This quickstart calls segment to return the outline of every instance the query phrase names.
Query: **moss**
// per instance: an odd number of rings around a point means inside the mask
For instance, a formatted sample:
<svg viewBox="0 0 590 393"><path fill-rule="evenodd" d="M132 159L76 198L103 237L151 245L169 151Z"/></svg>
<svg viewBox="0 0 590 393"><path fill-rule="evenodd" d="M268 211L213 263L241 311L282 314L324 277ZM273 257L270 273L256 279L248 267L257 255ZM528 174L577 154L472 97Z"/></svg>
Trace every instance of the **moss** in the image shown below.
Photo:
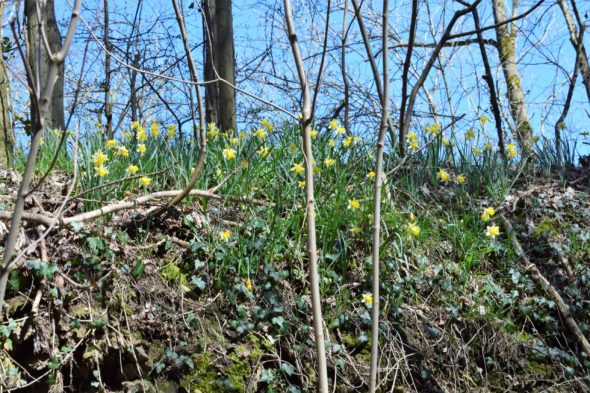
<svg viewBox="0 0 590 393"><path fill-rule="evenodd" d="M521 83L520 79L518 75L512 75L507 79L508 87L511 89L515 88L519 88L521 87Z"/></svg>
<svg viewBox="0 0 590 393"><path fill-rule="evenodd" d="M214 393L219 392L218 386L216 385L217 377L217 373L209 357L208 353L192 356L195 364L195 369L190 374L186 375L181 384L181 387L192 393Z"/></svg>
<svg viewBox="0 0 590 393"><path fill-rule="evenodd" d="M249 337L246 338L247 344L240 345L235 348L235 352L229 355L229 365L220 370L214 365L207 353L193 356L195 367L194 371L185 377L182 386L190 392L209 393L225 393L255 391L252 386L248 386L253 376L256 372L256 368L264 352L257 340L253 339Z"/></svg>
<svg viewBox="0 0 590 393"><path fill-rule="evenodd" d="M536 229L533 234L534 237L539 239L544 238L548 238L557 235L560 231L560 226L558 222L553 218L545 217L541 222Z"/></svg>
<svg viewBox="0 0 590 393"><path fill-rule="evenodd" d="M181 269L176 265L172 263L169 263L161 269L160 273L163 278L168 281L175 281L179 282L181 286L188 287L188 282L186 274L182 273Z"/></svg>

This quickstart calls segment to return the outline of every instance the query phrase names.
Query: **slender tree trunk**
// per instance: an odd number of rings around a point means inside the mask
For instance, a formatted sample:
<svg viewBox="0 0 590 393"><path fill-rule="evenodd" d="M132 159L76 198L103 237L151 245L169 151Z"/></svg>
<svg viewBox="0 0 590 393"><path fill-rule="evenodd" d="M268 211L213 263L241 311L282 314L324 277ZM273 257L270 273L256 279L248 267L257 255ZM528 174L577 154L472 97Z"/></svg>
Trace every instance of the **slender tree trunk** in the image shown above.
<svg viewBox="0 0 590 393"><path fill-rule="evenodd" d="M484 66L485 73L483 77L488 87L490 98L490 107L494 116L498 139L499 150L502 157L506 157L505 153L504 132L503 134L501 115L496 92L494 81L486 50L482 32L480 31L480 26L479 15L476 7L472 12L474 20L475 29L478 30L477 37L481 55Z"/></svg>
<svg viewBox="0 0 590 393"><path fill-rule="evenodd" d="M497 37L499 54L507 87L508 98L511 114L516 126L516 138L522 150L524 156L531 157L533 152L532 127L529 120L524 91L521 84L521 80L516 62L516 33L514 28L510 31L507 24L506 7L505 0L493 0L494 19L496 24L503 23L495 28Z"/></svg>
<svg viewBox="0 0 590 393"><path fill-rule="evenodd" d="M577 54L579 66L579 71L582 77L589 103L590 103L590 66L587 53L581 36L582 35L578 30L571 12L565 0L558 0L558 3L563 14L570 34L570 40ZM575 7L575 1L571 0L574 7Z"/></svg>
<svg viewBox="0 0 590 393"><path fill-rule="evenodd" d="M55 14L54 0L47 0L43 2L39 0L25 0L25 21L27 29L27 34L28 60L33 72L33 78L37 92L45 82L49 76L50 58L41 35L41 21L38 16L37 7L41 12L46 29L46 34L50 49L55 53L59 50L61 46L62 38L57 25ZM64 66L62 62L58 67L55 85L50 99L47 116L45 120L47 128L62 129L65 127L64 111ZM31 124L35 124L37 121L35 112L31 110Z"/></svg>
<svg viewBox="0 0 590 393"><path fill-rule="evenodd" d="M231 0L216 0L217 24L217 41L215 44L214 54L219 77L235 85L235 59L233 29L233 25L232 4ZM236 117L236 96L235 89L231 86L225 83L219 83L219 100L218 105L219 123L222 130L237 130Z"/></svg>
<svg viewBox="0 0 590 393"><path fill-rule="evenodd" d="M203 0L203 23L204 47L204 55L205 59L204 68L204 74L205 82L216 79L214 67L215 67L214 54L217 33L216 0ZM205 116L207 124L212 123L219 124L218 104L219 100L219 88L218 83L210 83L205 86Z"/></svg>
<svg viewBox="0 0 590 393"><path fill-rule="evenodd" d="M12 165L12 161L14 152L15 138L9 114L9 83L3 61L0 61L0 167L6 168ZM5 2L0 2L0 20L3 20L4 8ZM0 57L3 57L2 47L0 44ZM2 32L0 29L0 43L2 40Z"/></svg>
<svg viewBox="0 0 590 393"><path fill-rule="evenodd" d="M134 56L132 64L134 68L131 72L130 85L130 96L131 118L132 122L138 121L138 111L139 105L138 101L136 84L137 82L137 71L135 70L139 68L139 61L141 56L138 51Z"/></svg>
<svg viewBox="0 0 590 393"><path fill-rule="evenodd" d="M105 132L107 139L112 139L113 135L112 120L113 120L112 109L112 104L110 88L111 80L111 58L110 54L111 48L109 36L109 4L108 0L103 0L104 12L104 45L107 50L105 52L105 75L104 113L106 121Z"/></svg>
<svg viewBox="0 0 590 393"><path fill-rule="evenodd" d="M372 314L370 377L369 392L375 393L378 385L379 347L380 283L380 244L381 198L383 177L383 156L388 115L389 93L388 56L388 20L389 4L388 0L383 0L382 24L383 94L383 101L381 115L380 129L376 149L377 153L375 171L373 226L372 263Z"/></svg>
<svg viewBox="0 0 590 393"><path fill-rule="evenodd" d="M319 393L329 393L326 352L324 337L323 317L321 305L320 278L318 267L318 255L315 218L315 203L312 141L311 137L313 109L308 80L305 71L301 52L296 33L290 0L284 0L285 17L287 28L287 32L296 66L302 94L302 110L300 124L302 128L302 142L305 160L305 183L306 205L307 235L307 248L309 259L309 274L313 320L313 327L315 339L317 361L318 389Z"/></svg>

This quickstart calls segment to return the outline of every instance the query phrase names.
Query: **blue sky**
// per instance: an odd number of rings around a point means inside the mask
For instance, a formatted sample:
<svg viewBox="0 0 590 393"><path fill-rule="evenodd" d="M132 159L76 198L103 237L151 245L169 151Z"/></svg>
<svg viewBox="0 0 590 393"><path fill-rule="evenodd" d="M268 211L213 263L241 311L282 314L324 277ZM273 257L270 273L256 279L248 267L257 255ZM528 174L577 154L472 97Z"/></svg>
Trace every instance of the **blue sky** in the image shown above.
<svg viewBox="0 0 590 393"><path fill-rule="evenodd" d="M527 18L517 22L519 66L531 120L536 134L552 137L554 124L560 113L567 89L568 76L573 70L574 54L561 13L555 2L548 0ZM297 110L299 97L295 71L283 26L282 1L234 1L234 28L238 69L238 80L240 87L293 111ZM443 72L433 69L420 96L413 123L416 130L433 122L428 96L445 124L444 116L466 114L465 120L454 129L459 136L469 127L478 125L477 118L484 115L492 119L486 86L481 79L483 70L477 45L467 47L447 48L442 52ZM140 4L140 30L145 34L142 49L160 57L148 64L154 72L188 79L188 73L180 68L167 70L168 61L183 54L180 39L170 36L178 33L170 2L152 0L138 1L110 0L112 34L114 39L125 37L130 31L129 23L135 16L136 6ZM368 61L358 35L357 25L349 12L347 23L352 23L347 58L353 105L360 115L353 124L354 133L366 136L373 135L376 128L376 118L371 116L378 104ZM326 3L294 1L293 5L303 54L311 57L306 64L311 81L315 81L319 63L319 41L323 34ZM442 1L420 2L417 41L426 43L435 41L458 6L456 2ZM318 99L318 117L327 119L341 100L340 51L330 51L326 59L325 82ZM583 140L582 132L590 130L589 105L580 77L567 121L566 138ZM184 7L189 37L198 66L202 70L202 27L198 7L189 8L190 1L184 1ZM242 109L241 126L246 127L265 115L278 121L286 119L284 115L266 110L262 104L238 94L238 106ZM400 100L401 62L406 53L404 48L390 50L391 100L392 116L396 119ZM77 78L89 35L86 26L80 24L77 37L67 64L72 84ZM390 15L391 29L405 42L409 23L410 0L393 3ZM178 113L187 114L186 98L189 88L181 84L161 81L155 83L165 97L179 107ZM100 46L91 41L86 54L85 78L89 84L100 80L103 55ZM363 6L375 52L379 45L380 26L375 22L380 16L381 2L366 0ZM343 20L343 1L332 1L329 46L336 47L340 42ZM98 37L102 37L102 11L101 2L84 2L83 16ZM503 77L495 49L489 48L488 53L505 112L508 117ZM171 116L157 109L155 95L145 92L145 118L165 117L164 121L171 121ZM114 99L125 101L128 71L121 69L113 76L113 85L119 88ZM413 74L420 72L431 49L417 48L412 63ZM485 26L494 23L489 2L485 0L479 8L481 24ZM67 21L69 3L57 0L57 17L63 24ZM472 17L464 17L457 24L453 32L473 30ZM577 2L583 17L590 8L589 2ZM101 94L93 88L86 98L101 101ZM535 1L523 0L520 5L520 11L528 9ZM91 120L91 115L80 111L81 121ZM488 30L484 37L495 39L495 30ZM492 138L494 126L490 123L487 128ZM590 48L590 38L586 33L585 44Z"/></svg>

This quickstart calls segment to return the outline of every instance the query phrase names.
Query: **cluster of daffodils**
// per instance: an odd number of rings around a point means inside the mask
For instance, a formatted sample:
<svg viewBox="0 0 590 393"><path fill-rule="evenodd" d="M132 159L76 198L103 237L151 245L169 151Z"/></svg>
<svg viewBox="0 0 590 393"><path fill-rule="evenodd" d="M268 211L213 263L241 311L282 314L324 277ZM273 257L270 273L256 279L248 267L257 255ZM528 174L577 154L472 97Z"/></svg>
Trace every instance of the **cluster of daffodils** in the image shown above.
<svg viewBox="0 0 590 393"><path fill-rule="evenodd" d="M407 135L407 139L409 146L409 148L413 150L417 150L419 147L418 139L417 135L413 132L411 132Z"/></svg>
<svg viewBox="0 0 590 393"><path fill-rule="evenodd" d="M91 160L95 170L95 174L100 177L104 177L108 175L109 171L106 164L109 159L108 152L110 151L113 157L129 158L131 154L130 150L125 146L114 139L110 139L105 142L105 151L99 149L92 155ZM154 138L160 136L160 128L158 122L152 122L149 128L149 132L137 121L133 121L130 127L130 131L124 133L125 139L132 139L134 131L137 142L136 152L142 157L147 151L147 147L145 143L149 137L149 133ZM138 165L132 164L127 167L126 172L129 176L135 175L140 169ZM168 139L176 135L176 126L170 125L166 127ZM139 184L143 186L149 186L151 183L151 178L144 176L139 179Z"/></svg>
<svg viewBox="0 0 590 393"><path fill-rule="evenodd" d="M481 216L481 220L484 222L489 222L496 213L495 209L492 207L485 207ZM490 238L494 239L500 234L500 230L498 226L494 224L487 226L485 233Z"/></svg>
<svg viewBox="0 0 590 393"><path fill-rule="evenodd" d="M506 147L506 155L508 159L513 159L518 156L518 151L517 153L516 145L513 143L509 143Z"/></svg>
<svg viewBox="0 0 590 393"><path fill-rule="evenodd" d="M441 168L440 168L436 175L438 180L443 183L446 183L451 181L451 175L445 169ZM460 184L464 184L467 180L466 176L462 175L457 175L455 178L456 182Z"/></svg>

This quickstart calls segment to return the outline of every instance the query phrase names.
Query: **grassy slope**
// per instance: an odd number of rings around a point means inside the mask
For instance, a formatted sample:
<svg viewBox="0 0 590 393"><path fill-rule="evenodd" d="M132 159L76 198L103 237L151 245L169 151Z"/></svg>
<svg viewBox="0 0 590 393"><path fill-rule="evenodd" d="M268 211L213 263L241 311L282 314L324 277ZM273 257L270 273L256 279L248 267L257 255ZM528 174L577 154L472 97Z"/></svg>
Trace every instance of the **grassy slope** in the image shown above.
<svg viewBox="0 0 590 393"><path fill-rule="evenodd" d="M33 376L50 371L35 392L72 384L74 391L154 389L156 380L190 392L250 391L312 391L314 380L310 307L306 276L302 176L292 169L303 161L296 130L286 126L266 133L264 140L253 132L233 137L211 133L206 169L197 186L203 190L223 183L217 193L266 200L266 205L193 199L161 218L139 225L129 222L130 212L52 234L47 241L50 263L33 261L12 275L9 315L17 324L7 325L0 337L12 358L3 357L4 383L33 379L15 365L25 365ZM383 392L395 382L397 391L544 391L585 391L588 366L563 327L553 305L524 273L504 232L495 240L485 235L486 227L495 223L481 220L483 208L492 206L512 220L528 253L565 297L584 332L588 337L590 218L587 179L578 180L573 190L564 189L567 176L579 179L585 173L554 171L555 154L545 145L537 167L523 170L516 158L507 164L484 149L485 133L480 133L475 141L464 142L461 136L445 146L441 137L386 180L383 211L382 288L384 311L382 346ZM335 376L339 392L365 391L370 339L370 312L362 297L369 293L372 147L360 141L349 143L331 130L321 129L314 143L317 171L318 231L325 319L328 330L330 375ZM182 188L196 159L197 146L166 135L166 129L154 138L148 128L145 155L138 152L138 140L124 137L117 142L129 151L128 157L106 147L97 132L86 136L78 149L79 185L74 194L127 176L128 165L139 165L138 175L165 170L144 187L134 178L86 193L74 209L88 210L106 202L157 190ZM56 135L47 134L38 173L47 169L58 140ZM108 155L108 176L96 176L91 157L100 149ZM25 322L36 290L43 294L39 315L29 327ZM38 193L48 212L53 208L47 196L61 192L55 180ZM58 160L59 173L72 173L72 147ZM445 183L436 178L441 167L452 177ZM407 232L410 222L421 228L418 237ZM564 273L562 254L574 275ZM69 372L72 357L76 360L73 381ZM233 148L238 156L229 159L225 149ZM396 159L386 156L386 165L393 168ZM262 147L270 147L268 155L260 154ZM220 234L229 229L228 240Z"/></svg>

